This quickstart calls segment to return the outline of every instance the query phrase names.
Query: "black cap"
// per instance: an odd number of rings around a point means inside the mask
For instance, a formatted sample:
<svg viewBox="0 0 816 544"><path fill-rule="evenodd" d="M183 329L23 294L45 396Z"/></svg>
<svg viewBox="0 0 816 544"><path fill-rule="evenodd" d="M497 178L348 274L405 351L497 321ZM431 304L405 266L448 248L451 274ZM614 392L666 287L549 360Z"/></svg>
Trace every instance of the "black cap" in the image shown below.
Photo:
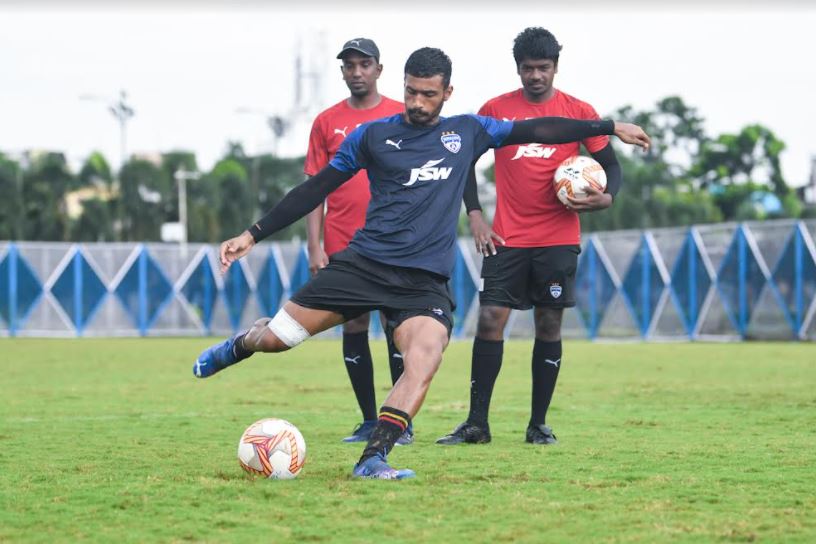
<svg viewBox="0 0 816 544"><path fill-rule="evenodd" d="M366 38L356 38L346 42L343 47L343 48L336 58L342 59L345 53L349 51L356 51L364 55L372 57L379 61L380 52L376 44L373 40Z"/></svg>

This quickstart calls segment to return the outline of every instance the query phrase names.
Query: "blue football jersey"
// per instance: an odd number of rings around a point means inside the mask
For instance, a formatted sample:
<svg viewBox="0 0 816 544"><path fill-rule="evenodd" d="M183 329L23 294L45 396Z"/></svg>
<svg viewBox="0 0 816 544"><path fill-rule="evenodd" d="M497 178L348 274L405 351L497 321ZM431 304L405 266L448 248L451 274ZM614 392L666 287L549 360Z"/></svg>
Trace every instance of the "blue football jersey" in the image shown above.
<svg viewBox="0 0 816 544"><path fill-rule="evenodd" d="M513 123L475 115L462 115L440 119L439 123L431 127L414 126L405 122L400 114L361 125L346 138L330 164L335 169L350 173L366 168L370 182L371 199L367 209L365 225L357 231L348 247L375 261L397 266L423 269L448 277L452 274L456 252L455 247L459 212L470 165L490 148L499 147L510 132Z"/></svg>

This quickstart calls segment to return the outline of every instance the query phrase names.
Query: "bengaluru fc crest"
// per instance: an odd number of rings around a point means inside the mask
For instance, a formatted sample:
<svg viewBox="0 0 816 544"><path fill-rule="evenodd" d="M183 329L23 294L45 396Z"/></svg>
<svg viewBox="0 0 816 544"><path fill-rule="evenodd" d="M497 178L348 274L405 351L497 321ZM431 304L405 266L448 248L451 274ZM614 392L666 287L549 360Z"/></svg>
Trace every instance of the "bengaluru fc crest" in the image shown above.
<svg viewBox="0 0 816 544"><path fill-rule="evenodd" d="M453 153L457 153L461 148L461 137L454 132L443 132L441 137L441 141L444 146L448 150Z"/></svg>
<svg viewBox="0 0 816 544"><path fill-rule="evenodd" d="M562 293L562 289L561 285L557 283L552 283L549 288L549 291L552 297L556 299L560 297Z"/></svg>

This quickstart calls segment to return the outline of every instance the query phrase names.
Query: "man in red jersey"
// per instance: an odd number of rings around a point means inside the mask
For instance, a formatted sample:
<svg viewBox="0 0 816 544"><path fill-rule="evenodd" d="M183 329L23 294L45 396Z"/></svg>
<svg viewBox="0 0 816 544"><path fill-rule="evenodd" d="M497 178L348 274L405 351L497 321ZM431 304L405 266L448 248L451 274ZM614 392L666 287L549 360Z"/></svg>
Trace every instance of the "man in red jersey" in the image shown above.
<svg viewBox="0 0 816 544"><path fill-rule="evenodd" d="M556 438L545 420L562 361L561 328L563 309L575 305L575 276L580 245L580 225L578 213L609 208L622 182L621 170L607 135L582 140L585 149L604 167L608 182L606 193L588 187L586 200L571 199L568 207L560 202L553 187L554 174L560 162L580 152L580 143L512 145L495 149L495 167L497 203L493 226L497 239L503 246L495 247L492 240L478 247L487 256L483 262L479 317L472 355L470 406L469 418L448 435L439 439L437 444L486 443L491 441L488 413L494 384L502 364L504 330L512 309L535 309L535 341L532 358L532 408L525 441L535 444L555 444ZM600 119L592 106L553 87L561 46L550 32L542 28L527 28L515 38L513 53L523 88L490 99L478 113L499 119L518 121L541 116L558 116L584 120Z"/></svg>
<svg viewBox="0 0 816 544"><path fill-rule="evenodd" d="M403 112L404 105L378 93L377 82L383 67L379 62L380 52L374 41L366 38L356 38L346 42L337 57L342 60L341 74L350 92L350 96L320 113L313 122L303 173L310 177L316 174L330 162L348 134L363 123ZM362 170L331 194L323 205L317 208L307 216L307 234L310 272L314 273L328 264L330 255L345 249L354 234L365 222L366 210L370 199L369 182L366 171ZM364 420L344 442L366 442L377 421L372 358L368 342L369 312L343 324L343 355L347 371ZM389 335L388 341L389 363L393 383L402 375L402 358ZM399 441L403 445L412 443L412 429L406 431Z"/></svg>

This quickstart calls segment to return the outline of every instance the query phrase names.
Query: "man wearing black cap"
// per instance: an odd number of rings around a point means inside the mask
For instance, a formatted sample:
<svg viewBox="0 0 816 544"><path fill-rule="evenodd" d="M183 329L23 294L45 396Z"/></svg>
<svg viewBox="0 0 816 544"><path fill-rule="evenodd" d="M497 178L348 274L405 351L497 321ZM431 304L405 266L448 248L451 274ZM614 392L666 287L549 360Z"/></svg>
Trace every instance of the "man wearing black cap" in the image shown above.
<svg viewBox="0 0 816 544"><path fill-rule="evenodd" d="M403 112L403 104L378 93L377 80L382 72L379 49L372 39L356 38L346 42L337 57L342 60L341 74L350 92L348 97L320 113L313 122L303 173L310 177L316 174L330 162L348 134L362 123ZM345 249L357 229L363 226L367 207L370 199L369 182L366 171L361 169L352 179L330 195L325 202L307 216L307 235L310 271L314 274L328 264L329 256ZM377 421L377 410L374 385L372 358L368 340L369 312L343 324L343 359L364 420L344 442L367 442ZM394 384L402 373L402 357L388 334L388 347L391 376ZM402 445L411 444L413 436L412 429L407 429L397 442Z"/></svg>

